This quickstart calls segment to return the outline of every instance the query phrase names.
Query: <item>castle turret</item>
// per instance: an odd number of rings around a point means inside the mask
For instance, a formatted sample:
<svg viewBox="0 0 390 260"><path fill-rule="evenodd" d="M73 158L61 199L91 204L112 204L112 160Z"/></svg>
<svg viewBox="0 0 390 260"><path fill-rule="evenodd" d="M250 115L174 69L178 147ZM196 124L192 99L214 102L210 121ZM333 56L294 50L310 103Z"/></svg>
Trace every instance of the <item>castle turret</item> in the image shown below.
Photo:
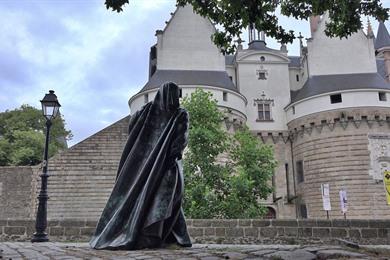
<svg viewBox="0 0 390 260"><path fill-rule="evenodd" d="M385 78L388 83L390 80L390 36L384 24L385 23L381 21L379 24L377 35L375 42L375 49L378 57L383 57L384 60Z"/></svg>

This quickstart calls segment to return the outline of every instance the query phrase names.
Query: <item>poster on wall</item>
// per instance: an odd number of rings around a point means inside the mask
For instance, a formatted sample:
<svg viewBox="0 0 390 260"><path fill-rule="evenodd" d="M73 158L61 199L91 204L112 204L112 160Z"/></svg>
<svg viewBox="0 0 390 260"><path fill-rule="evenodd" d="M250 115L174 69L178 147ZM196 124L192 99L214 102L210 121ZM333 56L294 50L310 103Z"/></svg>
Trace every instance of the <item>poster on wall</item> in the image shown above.
<svg viewBox="0 0 390 260"><path fill-rule="evenodd" d="M321 184L322 198L323 202L323 206L324 210L329 211L331 210L330 195L329 188L329 184Z"/></svg>
<svg viewBox="0 0 390 260"><path fill-rule="evenodd" d="M384 181L385 190L386 194L387 204L390 205L390 170L385 170L383 175Z"/></svg>
<svg viewBox="0 0 390 260"><path fill-rule="evenodd" d="M340 199L341 212L344 214L346 213L348 209L347 200L347 193L346 191L342 189L339 193Z"/></svg>

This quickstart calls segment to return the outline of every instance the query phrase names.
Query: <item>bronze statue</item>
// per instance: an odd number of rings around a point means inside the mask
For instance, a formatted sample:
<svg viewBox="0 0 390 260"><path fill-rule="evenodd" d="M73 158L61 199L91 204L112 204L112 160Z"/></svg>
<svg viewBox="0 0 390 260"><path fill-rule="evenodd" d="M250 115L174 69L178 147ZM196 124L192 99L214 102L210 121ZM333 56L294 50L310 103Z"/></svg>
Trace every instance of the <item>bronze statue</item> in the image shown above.
<svg viewBox="0 0 390 260"><path fill-rule="evenodd" d="M183 109L179 107L179 87L175 84L171 82L161 85L153 101L148 103L130 118L128 138L119 165L115 185L99 221L95 233L90 242L91 247L96 249L129 250L148 248L158 248L171 243L176 243L182 246L191 246L191 242L188 234L183 211L181 207L184 189L181 161L183 151L187 143L188 123L188 113Z"/></svg>

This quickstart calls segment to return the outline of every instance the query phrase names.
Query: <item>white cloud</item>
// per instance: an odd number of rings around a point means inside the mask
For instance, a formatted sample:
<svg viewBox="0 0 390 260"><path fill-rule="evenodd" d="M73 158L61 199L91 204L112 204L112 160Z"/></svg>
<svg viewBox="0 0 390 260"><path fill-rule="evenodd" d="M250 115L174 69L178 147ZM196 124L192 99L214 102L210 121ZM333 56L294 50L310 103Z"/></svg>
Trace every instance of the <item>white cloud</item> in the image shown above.
<svg viewBox="0 0 390 260"><path fill-rule="evenodd" d="M103 1L74 0L70 1L60 0L56 1L26 0L0 0L0 56L0 111L16 108L25 103L40 107L39 101L49 89L54 89L62 105L61 111L65 118L68 128L73 131L74 139L70 144L74 144L125 116L129 113L128 99L142 88L147 80L149 47L155 43L155 30L164 28L165 23L175 9L175 0L131 0L120 14L106 9ZM281 22L298 31L308 31L308 23L297 22L282 18ZM268 39L268 47L279 48L279 44ZM290 54L299 54L296 42L294 47L290 47ZM385 0L386 5L390 5L390 0Z"/></svg>

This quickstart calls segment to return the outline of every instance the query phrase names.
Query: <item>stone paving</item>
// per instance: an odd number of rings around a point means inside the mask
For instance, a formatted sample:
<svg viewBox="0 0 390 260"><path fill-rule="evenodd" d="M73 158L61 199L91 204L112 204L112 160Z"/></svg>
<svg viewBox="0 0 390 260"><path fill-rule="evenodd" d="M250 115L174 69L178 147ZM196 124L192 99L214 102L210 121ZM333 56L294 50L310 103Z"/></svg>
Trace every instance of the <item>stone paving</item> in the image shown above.
<svg viewBox="0 0 390 260"><path fill-rule="evenodd" d="M186 248L172 247L164 249L152 250L126 251L118 251L96 250L91 249L87 243L64 243L54 242L42 243L16 242L4 242L0 244L0 259L16 260L19 259L35 259L39 260L52 259L57 259L61 260L70 259L144 259L181 259L185 260L196 259L204 260L229 259L296 259L300 260L319 259L390 259L389 246L379 248L372 246L367 246L363 249L356 250L339 246L334 246L316 245L310 246L288 245L232 245L210 244L196 244L191 248Z"/></svg>

